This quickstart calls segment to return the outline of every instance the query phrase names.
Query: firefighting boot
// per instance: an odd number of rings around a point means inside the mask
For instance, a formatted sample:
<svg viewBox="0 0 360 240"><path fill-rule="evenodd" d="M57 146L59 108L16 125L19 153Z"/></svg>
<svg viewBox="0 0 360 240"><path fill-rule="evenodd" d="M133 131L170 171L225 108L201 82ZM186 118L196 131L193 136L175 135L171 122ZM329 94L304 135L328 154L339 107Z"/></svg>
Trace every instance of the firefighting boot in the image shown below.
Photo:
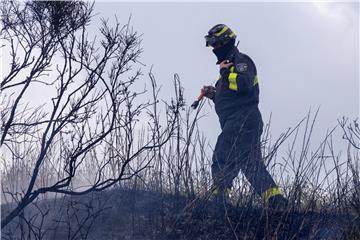
<svg viewBox="0 0 360 240"><path fill-rule="evenodd" d="M282 195L276 195L269 198L267 203L268 207L269 210L273 212L284 212L288 210L288 200Z"/></svg>
<svg viewBox="0 0 360 240"><path fill-rule="evenodd" d="M265 207L267 209L270 211L275 212L283 212L287 210L288 208L288 200L284 197L282 192L280 188L276 186L268 189L264 192L263 193L262 195Z"/></svg>

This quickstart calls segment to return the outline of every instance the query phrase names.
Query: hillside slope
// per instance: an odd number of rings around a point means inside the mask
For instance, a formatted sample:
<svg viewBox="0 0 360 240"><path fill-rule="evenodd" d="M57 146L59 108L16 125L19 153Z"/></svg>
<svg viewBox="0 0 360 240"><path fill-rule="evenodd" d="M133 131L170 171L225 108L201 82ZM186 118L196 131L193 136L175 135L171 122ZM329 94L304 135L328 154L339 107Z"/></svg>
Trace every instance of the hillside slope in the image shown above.
<svg viewBox="0 0 360 240"><path fill-rule="evenodd" d="M79 197L69 197L43 201L29 207L24 214L24 220L17 220L5 228L2 232L2 239L21 239L21 234L27 239L50 239L54 240L73 239L93 239L102 240L129 239L134 240L157 239L209 239L301 239L356 239L356 237L345 236L344 232L349 232L350 224L355 221L346 217L327 213L317 213L313 212L301 213L290 212L285 214L273 213L267 213L261 209L249 205L240 207L230 206L224 211L217 209L211 201L198 200L190 204L185 197L146 191L113 189L115 190L101 192ZM4 214L10 206L2 206L2 214Z"/></svg>

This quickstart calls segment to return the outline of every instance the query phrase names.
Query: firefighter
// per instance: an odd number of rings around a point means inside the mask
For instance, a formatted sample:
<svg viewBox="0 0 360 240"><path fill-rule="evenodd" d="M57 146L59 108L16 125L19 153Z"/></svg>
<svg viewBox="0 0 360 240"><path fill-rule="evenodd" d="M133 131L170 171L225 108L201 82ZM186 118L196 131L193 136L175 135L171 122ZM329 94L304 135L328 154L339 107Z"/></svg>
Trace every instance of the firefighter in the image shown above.
<svg viewBox="0 0 360 240"><path fill-rule="evenodd" d="M228 193L231 189L233 180L241 170L251 184L257 194L261 196L266 206L277 209L284 209L287 205L287 201L282 192L266 169L265 165L261 158L261 154L260 137L262 133L263 125L262 117L258 107L259 99L259 85L256 67L251 58L245 54L240 52L235 45L236 34L227 26L223 24L218 24L209 30L205 37L206 41L206 46L213 47L213 52L216 56L219 67L220 76L215 86L204 86L202 90L207 98L212 99L215 105L215 110L219 118L220 124L222 131L218 137L213 156L212 163L213 193L216 199L222 202L228 198Z"/></svg>

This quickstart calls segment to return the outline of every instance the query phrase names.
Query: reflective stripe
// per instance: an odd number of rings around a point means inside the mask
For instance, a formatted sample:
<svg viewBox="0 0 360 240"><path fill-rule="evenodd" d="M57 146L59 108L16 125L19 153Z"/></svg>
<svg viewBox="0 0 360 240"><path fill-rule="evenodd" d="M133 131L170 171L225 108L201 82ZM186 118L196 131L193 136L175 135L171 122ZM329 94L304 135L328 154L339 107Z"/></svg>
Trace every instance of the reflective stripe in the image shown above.
<svg viewBox="0 0 360 240"><path fill-rule="evenodd" d="M254 86L258 84L258 76L256 75L254 79L253 87Z"/></svg>
<svg viewBox="0 0 360 240"><path fill-rule="evenodd" d="M236 35L233 31L229 36L230 37L236 37Z"/></svg>
<svg viewBox="0 0 360 240"><path fill-rule="evenodd" d="M280 188L278 187L273 187L266 190L266 191L262 193L262 197L264 201L264 202L268 202L269 198L270 198L277 195L282 195L282 192Z"/></svg>
<svg viewBox="0 0 360 240"><path fill-rule="evenodd" d="M238 90L237 82L236 79L238 74L234 72L234 67L233 65L230 69L230 73L228 78L229 80L229 89L236 91ZM254 78L253 86L256 86L258 83L259 81L258 78L257 74ZM218 80L222 77L220 75Z"/></svg>
<svg viewBox="0 0 360 240"><path fill-rule="evenodd" d="M213 34L216 36L220 36L229 29L227 28L229 27L225 26L224 27L220 32Z"/></svg>
<svg viewBox="0 0 360 240"><path fill-rule="evenodd" d="M236 82L237 74L238 73L230 73L228 78L229 80L229 89L236 91L238 90L237 81Z"/></svg>

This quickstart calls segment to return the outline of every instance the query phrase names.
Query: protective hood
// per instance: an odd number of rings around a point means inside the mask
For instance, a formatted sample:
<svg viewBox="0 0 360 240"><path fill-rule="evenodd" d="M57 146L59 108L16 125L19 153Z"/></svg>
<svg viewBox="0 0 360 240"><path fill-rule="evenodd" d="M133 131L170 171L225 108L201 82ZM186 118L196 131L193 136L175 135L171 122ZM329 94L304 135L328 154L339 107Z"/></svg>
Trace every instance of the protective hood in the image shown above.
<svg viewBox="0 0 360 240"><path fill-rule="evenodd" d="M218 48L214 48L213 51L213 52L216 56L218 61L217 62L216 64L218 64L225 60L231 60L226 58L228 57L230 51L231 51L235 44L235 39L234 39L232 40L231 40L226 44L225 45Z"/></svg>

